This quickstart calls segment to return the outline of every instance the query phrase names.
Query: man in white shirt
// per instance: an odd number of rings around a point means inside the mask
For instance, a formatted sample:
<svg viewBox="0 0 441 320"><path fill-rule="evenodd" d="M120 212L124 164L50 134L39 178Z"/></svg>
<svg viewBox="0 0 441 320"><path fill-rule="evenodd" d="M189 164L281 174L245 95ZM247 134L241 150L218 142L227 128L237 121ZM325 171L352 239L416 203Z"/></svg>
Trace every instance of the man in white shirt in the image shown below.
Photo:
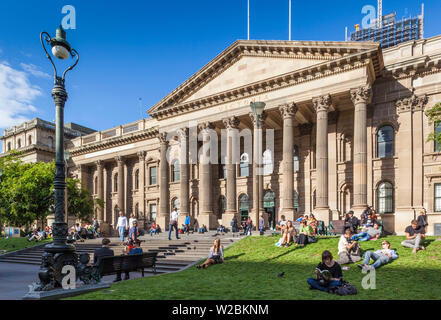
<svg viewBox="0 0 441 320"><path fill-rule="evenodd" d="M178 213L177 208L174 208L170 215L169 230L168 235L168 239L171 240L171 233L173 228L175 228L176 234L176 239L180 239L178 235L178 224L177 226L178 218Z"/></svg>
<svg viewBox="0 0 441 320"><path fill-rule="evenodd" d="M129 225L131 229L133 227L135 222L137 223L137 219L135 218L135 214L132 214L129 220Z"/></svg>
<svg viewBox="0 0 441 320"><path fill-rule="evenodd" d="M123 211L120 211L119 214L117 225L117 227L119 234L121 242L122 245L124 242L124 233L129 227L128 222L126 217L124 216Z"/></svg>
<svg viewBox="0 0 441 320"><path fill-rule="evenodd" d="M337 261L340 265L361 261L361 253L359 245L357 241L351 240L352 234L350 228L347 228L344 234L340 238L338 245L338 252L339 260Z"/></svg>

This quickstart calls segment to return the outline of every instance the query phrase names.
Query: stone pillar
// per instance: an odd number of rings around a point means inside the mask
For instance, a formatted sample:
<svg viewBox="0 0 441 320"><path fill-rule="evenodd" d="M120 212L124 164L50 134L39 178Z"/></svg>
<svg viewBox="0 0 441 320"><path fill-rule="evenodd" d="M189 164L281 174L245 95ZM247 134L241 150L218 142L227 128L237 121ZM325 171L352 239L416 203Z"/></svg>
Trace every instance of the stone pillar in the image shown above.
<svg viewBox="0 0 441 320"><path fill-rule="evenodd" d="M105 202L104 189L104 165L102 160L99 160L95 162L97 169L97 197L103 201ZM110 225L107 220L105 216L105 206L104 208L98 207L98 216L97 218L100 225L100 232L104 235L108 236L111 234Z"/></svg>
<svg viewBox="0 0 441 320"><path fill-rule="evenodd" d="M138 227L143 228L146 220L145 216L146 212L145 203L145 151L141 151L137 153L139 160L139 183L138 196L139 212L140 216L139 218ZM135 213L135 208L133 208L133 212Z"/></svg>
<svg viewBox="0 0 441 320"><path fill-rule="evenodd" d="M268 113L263 112L259 119L255 117L254 113L248 113L253 123L253 208L250 215L253 222L253 225L257 228L258 226L259 218L263 213L265 221L267 221L267 215L263 207L263 167L262 163L263 149L263 132L264 122Z"/></svg>
<svg viewBox="0 0 441 320"><path fill-rule="evenodd" d="M311 142L312 124L307 123L299 125L300 136L301 135L299 148L300 150L299 160L300 161L300 174L303 180L304 187L303 190L303 194L301 189L297 190L299 195L300 207L303 208L303 212L308 215L312 212L311 203L311 162L309 157L311 156Z"/></svg>
<svg viewBox="0 0 441 320"><path fill-rule="evenodd" d="M281 193L282 199L282 214L286 216L286 220L294 221L295 216L294 209L294 159L294 118L297 111L297 107L295 103L289 103L280 106L279 109L283 119L283 164L282 168L283 182Z"/></svg>
<svg viewBox="0 0 441 320"><path fill-rule="evenodd" d="M124 212L125 215L127 215L127 212L125 212L124 211L124 162L123 158L121 156L117 156L116 155L115 160L117 162L118 170L118 180L117 182L118 186L117 199L117 203L119 210Z"/></svg>
<svg viewBox="0 0 441 320"><path fill-rule="evenodd" d="M414 149L421 148L420 140L415 142L414 129L413 112L423 110L428 100L426 95L420 96L412 95L412 96L396 102L396 111L398 115L399 130L398 137L394 140L398 142L395 147L395 153L398 157L398 163L399 173L394 186L394 194L395 214L394 229L398 235L403 235L405 227L409 225L411 220L415 218L418 213L420 203L414 203L414 186L416 182L414 179L414 173L415 169L414 162Z"/></svg>
<svg viewBox="0 0 441 320"><path fill-rule="evenodd" d="M239 222L240 218L237 210L236 191L236 168L240 155L236 153L240 153L240 149L238 131L238 126L240 122L238 118L233 116L222 120L227 132L227 150L226 173L226 210L222 217L222 224L229 228L232 219L235 215Z"/></svg>
<svg viewBox="0 0 441 320"><path fill-rule="evenodd" d="M185 221L186 216L190 214L189 199L190 199L189 186L189 143L188 139L189 135L188 128L185 128L178 130L179 139L180 143L180 214L178 220L178 225L181 226Z"/></svg>
<svg viewBox="0 0 441 320"><path fill-rule="evenodd" d="M316 190L316 207L314 211L314 214L317 220L324 221L325 225L328 225L331 218L331 212L328 203L328 111L331 104L331 97L330 94L315 98L313 100L314 108L316 112L317 118L316 147L316 181L317 185Z"/></svg>
<svg viewBox="0 0 441 320"><path fill-rule="evenodd" d="M371 102L372 96L372 90L370 84L357 88L350 91L352 101L354 105L354 117L353 154L353 205L352 209L357 217L365 209L368 204L367 201L367 105Z"/></svg>
<svg viewBox="0 0 441 320"><path fill-rule="evenodd" d="M167 151L168 147L167 134L166 132L159 134L160 146L160 151L159 174L160 178L159 187L160 194L159 203L159 210L158 214L157 221L162 230L167 230L169 222L170 217L169 190L169 167L167 159Z"/></svg>
<svg viewBox="0 0 441 320"><path fill-rule="evenodd" d="M209 122L198 125L200 131L202 135L203 147L202 145L203 151L200 157L200 180L199 191L201 212L198 218L199 226L206 225L207 229L213 229L217 226L216 218L214 215L212 207L212 172L211 174L212 167L210 161L210 155L204 150L204 146L208 146L210 143L210 130L214 130L214 125Z"/></svg>

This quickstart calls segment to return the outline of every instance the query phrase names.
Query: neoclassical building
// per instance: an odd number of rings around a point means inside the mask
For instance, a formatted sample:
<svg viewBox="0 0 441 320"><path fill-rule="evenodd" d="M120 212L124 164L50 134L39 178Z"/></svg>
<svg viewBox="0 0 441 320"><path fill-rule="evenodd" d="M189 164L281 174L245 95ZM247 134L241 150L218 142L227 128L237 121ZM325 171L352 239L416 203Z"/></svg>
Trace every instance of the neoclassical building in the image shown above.
<svg viewBox="0 0 441 320"><path fill-rule="evenodd" d="M133 213L144 223L155 220L166 230L173 206L180 210L180 224L188 213L194 221L214 229L219 222L227 226L234 215L241 219L250 215L255 223L259 213L273 222L283 214L289 219L312 213L326 224L331 220L339 219L352 208L358 216L367 205L372 205L382 217L386 231L401 234L422 209L428 211L429 234L433 234L437 223L441 223L441 158L434 142L425 140L435 128L429 123L425 110L441 100L441 36L409 42L383 50L375 43L365 42L267 41L237 41L147 111L150 118L70 140L69 148L72 156L71 171L92 191L93 195L105 201L105 207L96 209L97 218L111 230L115 227L118 211L122 210L127 214ZM270 150L263 145L263 176L254 174L256 165L246 151L250 141L240 140L240 163L230 163L227 155L226 164L182 161L173 149L188 143L193 130L200 136L199 149L214 129L220 138L221 131L249 130L255 140L256 122L249 107L252 101L266 102L262 122L264 133L272 128L274 145ZM232 139L227 139L227 150L231 150ZM173 132L177 133L174 139L167 138Z"/></svg>

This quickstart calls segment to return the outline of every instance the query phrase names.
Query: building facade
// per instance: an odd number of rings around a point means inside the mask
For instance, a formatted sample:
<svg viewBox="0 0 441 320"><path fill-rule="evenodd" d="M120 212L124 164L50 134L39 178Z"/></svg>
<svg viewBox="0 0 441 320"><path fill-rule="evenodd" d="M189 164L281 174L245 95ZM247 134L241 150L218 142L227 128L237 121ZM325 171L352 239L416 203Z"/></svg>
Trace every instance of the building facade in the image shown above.
<svg viewBox="0 0 441 320"><path fill-rule="evenodd" d="M434 234L434 225L441 222L441 159L435 143L425 141L434 128L429 122L425 110L441 100L441 35L433 38L409 42L383 50L376 43L285 41L237 41L149 110L150 118L70 140L69 150L72 156L72 173L81 179L94 196L105 200L105 207L96 209L95 214L106 228L114 230L119 209L128 214L134 213L142 224L154 220L165 230L173 207L179 208L181 224L188 213L197 224L215 228L220 222L227 227L233 215L241 219L250 215L255 223L260 215L274 222L283 214L289 219L312 213L326 224L331 220L339 219L351 209L358 216L367 205L372 205L382 217L386 231L400 235L421 210L426 210L430 224L428 234ZM263 146L263 176L256 175L256 162L251 163L247 147L251 142L240 138L240 163L230 163L231 152L227 153L226 164L183 161L178 152L183 145L188 145L192 132L199 136L196 152L200 153L204 141L216 139L209 132L242 132L247 129L255 140L257 130L255 118L250 112L250 104L253 100L267 103L262 118L264 132L273 131L274 147L268 150ZM227 139L226 150L232 150L233 139Z"/></svg>

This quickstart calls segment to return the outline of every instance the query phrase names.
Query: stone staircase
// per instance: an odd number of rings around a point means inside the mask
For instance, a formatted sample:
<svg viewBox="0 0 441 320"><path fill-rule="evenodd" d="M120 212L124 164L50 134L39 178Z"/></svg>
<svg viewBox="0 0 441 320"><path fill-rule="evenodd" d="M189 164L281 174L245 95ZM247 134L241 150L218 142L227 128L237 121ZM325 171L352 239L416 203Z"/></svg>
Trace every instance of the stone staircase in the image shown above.
<svg viewBox="0 0 441 320"><path fill-rule="evenodd" d="M179 271L192 264L208 256L209 249L213 244L213 239L205 238L196 239L192 238L177 240L171 240L161 238L155 239L151 239L147 236L141 246L144 252L158 252L156 270L158 274ZM40 265L42 255L44 251L44 245L33 247L0 256L0 262L9 263L16 263L34 265ZM75 245L77 253L81 253L85 252L90 254L91 261L93 261L93 251L101 246L100 239L93 239ZM122 246L115 244L119 241L115 239L111 244L110 248L118 255L122 253ZM224 238L221 242L225 248L241 238ZM146 274L153 273L153 270L146 269Z"/></svg>

